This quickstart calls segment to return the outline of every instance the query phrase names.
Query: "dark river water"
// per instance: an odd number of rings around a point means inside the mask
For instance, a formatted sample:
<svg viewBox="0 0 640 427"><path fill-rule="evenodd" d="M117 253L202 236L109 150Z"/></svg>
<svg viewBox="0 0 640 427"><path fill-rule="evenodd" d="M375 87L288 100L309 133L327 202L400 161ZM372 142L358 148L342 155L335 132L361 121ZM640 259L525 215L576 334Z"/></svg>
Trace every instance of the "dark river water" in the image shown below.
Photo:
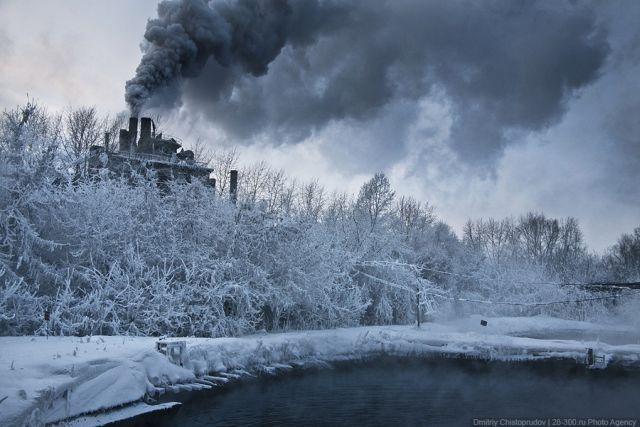
<svg viewBox="0 0 640 427"><path fill-rule="evenodd" d="M171 418L165 418L165 426L317 425L382 426L405 425L474 425L473 418L581 418L592 417L640 418L640 376L636 373L609 369L605 371L587 370L574 364L551 362L532 364L514 364L460 360L401 361L395 360L378 360L326 370L294 372L280 377L261 379L234 385L215 392L196 395Z"/></svg>

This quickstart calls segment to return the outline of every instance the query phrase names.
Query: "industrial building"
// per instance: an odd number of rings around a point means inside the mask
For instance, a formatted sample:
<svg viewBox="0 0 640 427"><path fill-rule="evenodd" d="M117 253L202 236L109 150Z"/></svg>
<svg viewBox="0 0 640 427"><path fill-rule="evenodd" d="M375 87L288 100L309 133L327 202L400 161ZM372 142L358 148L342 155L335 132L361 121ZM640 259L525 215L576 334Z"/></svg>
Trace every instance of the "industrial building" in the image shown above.
<svg viewBox="0 0 640 427"><path fill-rule="evenodd" d="M128 129L119 129L118 151L109 150L108 135L105 135L105 146L91 146L88 162L88 171L90 175L96 175L106 169L117 176L129 177L138 174L145 176L153 175L161 186L169 181L188 182L198 179L207 184L215 187L215 179L209 177L213 170L202 163L195 160L193 151L183 149L180 144L173 138L163 138L162 133L156 134L156 126L151 118L145 117L140 118L140 131L138 139L138 117L130 117Z"/></svg>

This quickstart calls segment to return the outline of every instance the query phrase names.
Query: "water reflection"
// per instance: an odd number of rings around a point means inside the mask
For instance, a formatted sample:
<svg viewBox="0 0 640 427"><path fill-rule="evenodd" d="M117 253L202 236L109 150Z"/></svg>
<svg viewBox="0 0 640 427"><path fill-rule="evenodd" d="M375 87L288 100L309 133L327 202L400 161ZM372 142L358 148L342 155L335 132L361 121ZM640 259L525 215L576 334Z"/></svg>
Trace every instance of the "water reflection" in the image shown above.
<svg viewBox="0 0 640 427"><path fill-rule="evenodd" d="M197 426L272 425L471 425L472 418L501 417L640 417L640 378L639 374L619 370L589 371L575 365L556 362L531 365L452 360L420 361L379 360L363 364L344 366L329 370L296 373L281 377L257 380L213 393L200 395L186 404L164 425Z"/></svg>

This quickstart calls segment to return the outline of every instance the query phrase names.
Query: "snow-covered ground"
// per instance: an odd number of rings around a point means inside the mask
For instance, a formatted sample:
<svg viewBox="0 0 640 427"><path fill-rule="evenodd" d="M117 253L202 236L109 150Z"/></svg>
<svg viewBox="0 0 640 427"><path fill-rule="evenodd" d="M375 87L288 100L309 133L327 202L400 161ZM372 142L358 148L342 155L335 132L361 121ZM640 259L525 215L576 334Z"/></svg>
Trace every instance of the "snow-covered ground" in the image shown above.
<svg viewBox="0 0 640 427"><path fill-rule="evenodd" d="M584 362L587 348L594 348L597 355L605 355L607 361L640 367L640 334L633 328L540 317L526 318L489 318L487 326L481 326L479 316L449 322L424 324L419 329L414 326L385 326L253 335L240 338L186 338L189 361L184 368L172 364L166 357L155 351L156 338L95 336L91 337L0 337L0 425L42 424L139 401L147 396L171 389L171 385L205 383L202 376L235 373L273 372L297 365L316 365L339 360L358 359L378 354L427 356L432 355L459 355L501 360L529 360L555 357Z"/></svg>

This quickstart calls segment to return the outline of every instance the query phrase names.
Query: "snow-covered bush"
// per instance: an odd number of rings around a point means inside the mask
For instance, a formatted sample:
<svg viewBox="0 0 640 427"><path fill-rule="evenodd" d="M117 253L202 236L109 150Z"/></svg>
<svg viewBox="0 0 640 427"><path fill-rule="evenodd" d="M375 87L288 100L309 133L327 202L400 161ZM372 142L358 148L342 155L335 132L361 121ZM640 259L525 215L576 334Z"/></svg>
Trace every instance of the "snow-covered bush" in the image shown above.
<svg viewBox="0 0 640 427"><path fill-rule="evenodd" d="M386 176L377 173L355 197L343 194L328 195L317 182L299 185L262 163L242 172L237 206L202 183L170 184L161 190L151 176L121 180L102 174L99 179L82 179L77 167L69 167L67 155L57 156L62 134L61 120L32 105L4 113L0 123L0 334L108 334L229 336L264 330L281 330L414 322L419 308L422 318L479 313L487 315L524 315L545 314L573 318L593 317L612 308L609 300L588 300L594 295L578 287L560 287L553 283L570 277L589 278L604 271L599 259L586 251L576 222L570 219L558 222L539 215L525 216L518 222L511 220L469 223L462 242L444 222L436 221L431 207L408 197L396 197ZM213 162L226 170L236 161L235 153ZM583 302L541 305L537 303L578 300Z"/></svg>

